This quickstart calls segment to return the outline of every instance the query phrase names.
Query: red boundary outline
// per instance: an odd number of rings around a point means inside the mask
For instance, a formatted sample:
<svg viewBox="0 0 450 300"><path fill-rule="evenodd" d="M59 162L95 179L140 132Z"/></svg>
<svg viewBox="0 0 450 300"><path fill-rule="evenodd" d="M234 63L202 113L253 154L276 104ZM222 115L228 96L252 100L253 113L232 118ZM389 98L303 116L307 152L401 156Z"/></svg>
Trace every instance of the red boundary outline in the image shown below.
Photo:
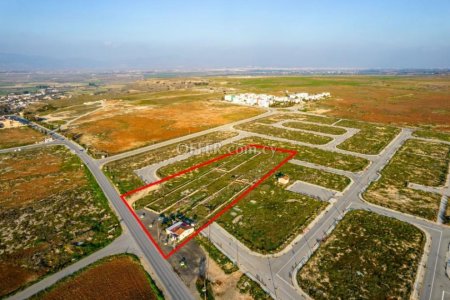
<svg viewBox="0 0 450 300"><path fill-rule="evenodd" d="M235 205L254 189L278 170L283 165L291 159L297 154L298 151L255 144L249 144L238 149L193 166L189 168L168 176L162 179L143 186L125 193L119 196L133 215L136 220L157 249L163 258L167 259L182 247L223 214ZM139 218L136 213L125 199L128 196L150 187L164 182L202 167L249 149L250 148L265 149L285 153L289 153L289 156L288 156L251 186L244 191L209 220L184 240L168 253L164 253L161 248Z"/></svg>

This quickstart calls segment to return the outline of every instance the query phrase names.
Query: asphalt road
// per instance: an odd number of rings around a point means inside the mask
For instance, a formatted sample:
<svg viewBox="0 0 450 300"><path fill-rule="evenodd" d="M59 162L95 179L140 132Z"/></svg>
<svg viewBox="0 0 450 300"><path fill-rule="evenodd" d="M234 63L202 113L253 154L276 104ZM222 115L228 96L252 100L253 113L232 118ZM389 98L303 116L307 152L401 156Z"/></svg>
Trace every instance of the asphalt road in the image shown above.
<svg viewBox="0 0 450 300"><path fill-rule="evenodd" d="M171 299L193 299L188 289L174 271L169 263L162 257L146 235L135 218L123 202L115 189L100 169L96 161L86 154L83 148L75 143L58 134L38 125L36 125L47 132L57 141L65 145L75 153L82 160L92 173L99 185L119 216L126 228L134 239L148 263L151 267L157 277L158 282L161 284L166 296ZM37 286L34 292L40 291Z"/></svg>
<svg viewBox="0 0 450 300"><path fill-rule="evenodd" d="M403 129L401 133L387 146L380 155L374 156L353 153L335 148L337 142L331 142L326 145L311 145L252 133L251 135L303 145L363 157L369 159L371 163L367 169L358 173L345 174L352 178L354 182L345 192L336 196L337 201L328 207L326 211L313 222L305 233L299 236L289 245L277 254L265 256L251 251L218 225L214 223L202 232L206 235L229 257L238 264L241 270L260 283L262 287L276 299L291 299L308 298L297 286L295 278L297 270L307 259L319 245L321 240L330 233L334 226L343 216L348 209L365 209L402 220L418 226L428 233L431 238L431 245L426 263L424 283L420 290L420 300L441 299L445 292L449 292L449 281L445 274L445 255L450 238L450 230L446 227L434 223L370 204L361 199L360 194L370 183L378 178L380 172L399 148L411 135L411 130ZM232 126L269 115L274 113L270 111L263 115L218 127L187 136L116 155L103 160L94 160L78 145L53 132L55 143L63 143L82 159L94 175L105 194L109 199L136 243L153 269L158 281L162 284L166 295L173 299L193 299L187 288L173 271L170 265L160 256L134 218L120 198L116 190L99 168L103 163L137 154L208 133L223 130L233 130ZM248 134L247 132L235 130L243 134ZM326 170L338 172L340 170Z"/></svg>
<svg viewBox="0 0 450 300"><path fill-rule="evenodd" d="M262 287L276 299L298 299L307 297L298 287L295 277L298 269L320 244L321 240L329 234L348 209L364 209L374 211L380 214L406 221L426 231L431 238L431 245L426 263L424 283L419 290L420 299L426 300L433 299L440 300L445 290L450 290L449 286L450 282L445 275L445 255L450 238L450 229L434 223L370 204L360 199L360 194L371 182L377 178L379 173L405 141L411 137L411 130L403 129L393 142L389 145L378 158L374 159L368 169L360 175L350 188L329 208L302 237L295 240L278 254L265 256L252 251L215 223L210 226L208 234L211 240L245 272L261 283Z"/></svg>

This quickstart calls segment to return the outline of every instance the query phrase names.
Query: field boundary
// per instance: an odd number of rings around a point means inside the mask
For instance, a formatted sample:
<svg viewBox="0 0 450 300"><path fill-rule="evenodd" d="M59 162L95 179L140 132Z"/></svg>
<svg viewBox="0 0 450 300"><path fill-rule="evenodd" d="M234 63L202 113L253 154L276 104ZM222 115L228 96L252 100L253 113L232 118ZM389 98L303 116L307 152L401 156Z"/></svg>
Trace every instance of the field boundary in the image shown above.
<svg viewBox="0 0 450 300"><path fill-rule="evenodd" d="M161 179L125 193L119 196L130 211L134 217L163 258L167 259L212 223L246 196L253 190L278 170L282 166L294 157L298 153L296 150L292 150L256 144L249 144L235 150L211 159ZM232 201L219 211L204 224L185 239L168 253L164 253L164 252L139 218L134 210L126 200L125 198L136 193L155 185L157 185L174 178L195 170L231 156L242 152L251 148L261 149L290 154L273 168L265 174L252 185L242 192Z"/></svg>

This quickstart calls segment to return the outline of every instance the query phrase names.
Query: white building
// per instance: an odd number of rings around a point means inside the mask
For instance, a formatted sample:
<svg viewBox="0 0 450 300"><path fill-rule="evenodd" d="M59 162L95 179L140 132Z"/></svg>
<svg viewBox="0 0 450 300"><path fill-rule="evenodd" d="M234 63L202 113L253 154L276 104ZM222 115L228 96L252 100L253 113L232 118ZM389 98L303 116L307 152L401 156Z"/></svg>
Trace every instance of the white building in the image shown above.
<svg viewBox="0 0 450 300"><path fill-rule="evenodd" d="M302 92L302 93L291 94L288 96L277 96L262 94L247 93L235 95L225 95L223 100L237 104L264 107L268 107L276 103L295 103L297 104L303 101L311 101L320 100L331 96L330 92L319 93L321 94L310 95L307 93Z"/></svg>
<svg viewBox="0 0 450 300"><path fill-rule="evenodd" d="M166 229L166 232L169 236L170 241L179 242L181 241L194 232L194 228L190 225L184 222L180 221L179 221Z"/></svg>

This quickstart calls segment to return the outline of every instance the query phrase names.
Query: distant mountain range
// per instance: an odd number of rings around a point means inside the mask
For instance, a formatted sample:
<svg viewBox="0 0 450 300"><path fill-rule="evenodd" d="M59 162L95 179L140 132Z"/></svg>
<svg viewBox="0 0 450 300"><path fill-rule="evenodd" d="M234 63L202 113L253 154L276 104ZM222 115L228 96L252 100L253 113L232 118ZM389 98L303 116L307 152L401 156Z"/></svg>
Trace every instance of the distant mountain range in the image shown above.
<svg viewBox="0 0 450 300"><path fill-rule="evenodd" d="M135 59L128 61L103 61L85 58L73 58L65 59L53 58L46 56L29 55L10 53L0 53L0 72L8 72L21 71L28 72L41 71L45 72L60 71L119 71L138 70L143 72L148 77L164 77L214 75L253 75L257 76L270 75L343 75L347 74L364 75L427 75L450 74L450 69L443 68L441 69L399 69L377 68L370 69L360 68L303 68L299 67L285 68L265 68L249 66L245 67L203 68L199 69L183 67L169 68L153 67L151 62L146 59Z"/></svg>

